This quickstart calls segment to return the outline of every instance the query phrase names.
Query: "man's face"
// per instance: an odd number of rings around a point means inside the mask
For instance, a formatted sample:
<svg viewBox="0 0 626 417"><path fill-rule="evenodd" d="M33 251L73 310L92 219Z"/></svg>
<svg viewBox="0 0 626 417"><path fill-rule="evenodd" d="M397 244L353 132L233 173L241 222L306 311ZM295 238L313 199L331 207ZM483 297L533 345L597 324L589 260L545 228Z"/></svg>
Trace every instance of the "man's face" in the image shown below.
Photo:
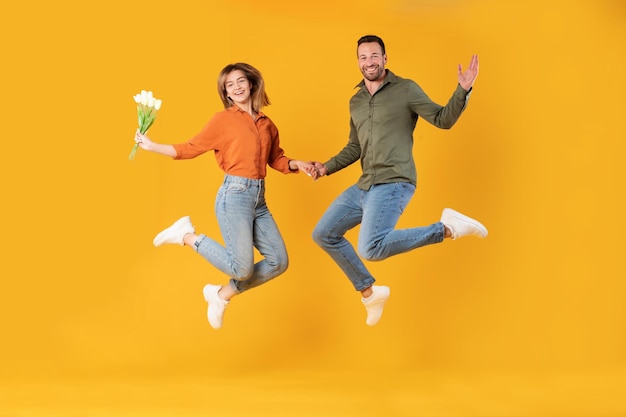
<svg viewBox="0 0 626 417"><path fill-rule="evenodd" d="M388 58L382 52L382 47L376 42L370 42L366 43L359 44L357 51L359 67L365 79L372 81L383 81L385 74L385 65Z"/></svg>

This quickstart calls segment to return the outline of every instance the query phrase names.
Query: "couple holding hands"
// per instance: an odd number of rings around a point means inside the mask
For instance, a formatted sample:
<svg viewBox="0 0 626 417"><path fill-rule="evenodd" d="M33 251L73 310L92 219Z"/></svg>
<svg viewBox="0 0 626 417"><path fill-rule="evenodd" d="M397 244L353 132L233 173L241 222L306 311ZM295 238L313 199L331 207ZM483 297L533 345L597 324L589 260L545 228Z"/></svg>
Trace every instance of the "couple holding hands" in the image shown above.
<svg viewBox="0 0 626 417"><path fill-rule="evenodd" d="M360 160L363 172L356 184L344 191L330 206L316 225L312 235L315 242L332 257L360 294L367 313L366 324L372 326L379 321L390 292L389 287L377 285L361 259L377 261L427 245L470 235L486 238L487 230L481 223L452 209L444 209L439 221L427 226L395 230L398 219L415 192L416 170L412 155L413 133L419 116L439 128L447 129L453 126L465 108L478 72L478 57L474 54L466 71L458 66L458 85L446 106L434 103L414 81L397 76L385 67L387 60L384 42L378 36L366 35L357 40L357 59L363 78L350 101L350 140L339 153L324 163L298 160L287 157L280 145L277 127L261 110L270 103L261 73L255 68L245 63L228 64L218 75L218 93L226 109L215 114L201 131L184 144L161 144L138 132L134 138L141 148L179 160L193 158L212 150L219 166L226 174L216 196L215 210L224 245L201 233L197 234L188 216L182 217L155 237L153 242L156 247L167 243L188 246L230 278L226 285L207 284L202 291L208 304L207 316L211 327L221 328L225 310L233 297L265 283L283 273L288 268L288 256L283 239L265 201L265 180L267 166L285 174L302 171L315 179L332 174ZM357 249L344 237L346 232L360 224ZM254 247L263 258L254 263Z"/></svg>

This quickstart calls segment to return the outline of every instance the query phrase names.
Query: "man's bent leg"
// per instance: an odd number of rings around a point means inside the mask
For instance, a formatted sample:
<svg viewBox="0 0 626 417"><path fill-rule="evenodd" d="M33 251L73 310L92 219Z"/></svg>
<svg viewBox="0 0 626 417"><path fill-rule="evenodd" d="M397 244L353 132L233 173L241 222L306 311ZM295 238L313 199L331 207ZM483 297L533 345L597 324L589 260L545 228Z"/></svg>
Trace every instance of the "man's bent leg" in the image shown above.
<svg viewBox="0 0 626 417"><path fill-rule="evenodd" d="M329 254L350 280L357 291L361 291L371 286L376 281L366 268L349 241L343 235L361 222L363 212L361 206L364 192L355 185L343 192L331 205L324 214L313 231L313 239L319 246Z"/></svg>
<svg viewBox="0 0 626 417"><path fill-rule="evenodd" d="M358 246L359 255L370 261L377 261L427 245L442 242L444 237L444 227L442 223L438 222L428 226L394 230L400 216L414 194L415 186L409 183L400 182L396 183L375 185L368 191L363 204L363 217L359 235Z"/></svg>

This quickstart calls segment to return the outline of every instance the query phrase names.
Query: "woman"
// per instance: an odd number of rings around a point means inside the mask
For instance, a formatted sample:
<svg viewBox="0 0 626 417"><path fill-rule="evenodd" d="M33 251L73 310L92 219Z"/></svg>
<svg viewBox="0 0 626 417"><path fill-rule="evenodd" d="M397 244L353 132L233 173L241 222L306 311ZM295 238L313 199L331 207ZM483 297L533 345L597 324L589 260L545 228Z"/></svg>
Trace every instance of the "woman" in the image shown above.
<svg viewBox="0 0 626 417"><path fill-rule="evenodd" d="M216 329L221 328L224 312L232 297L264 283L284 272L288 266L288 258L284 242L264 199L266 169L268 165L272 168L285 174L303 171L313 177L318 176L312 163L287 158L279 144L278 130L272 121L260 111L265 106L270 104L261 73L253 67L244 63L234 63L226 66L220 73L218 79L218 93L226 109L215 114L202 131L185 143L171 145L157 143L137 131L134 138L141 148L177 159L190 159L212 150L220 167L226 173L216 198L215 211L226 247L203 234L197 234L188 216L183 217L157 235L153 242L156 247L166 243L186 245L195 250L219 270L231 277L228 285L221 286L208 284L203 289L205 299L208 303L207 315L210 325ZM253 248L257 249L264 258L255 264Z"/></svg>

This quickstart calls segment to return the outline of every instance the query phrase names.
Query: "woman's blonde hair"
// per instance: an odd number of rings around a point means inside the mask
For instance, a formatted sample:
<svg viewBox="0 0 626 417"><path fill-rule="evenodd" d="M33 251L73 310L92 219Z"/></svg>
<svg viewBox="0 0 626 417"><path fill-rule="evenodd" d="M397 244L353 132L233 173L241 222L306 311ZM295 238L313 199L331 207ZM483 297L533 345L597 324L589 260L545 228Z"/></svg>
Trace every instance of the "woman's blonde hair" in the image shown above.
<svg viewBox="0 0 626 417"><path fill-rule="evenodd" d="M230 64L223 68L219 74L217 83L218 93L226 109L233 106L235 104L229 98L226 89L226 79L229 74L238 69L244 73L250 84L252 109L256 112L260 112L263 107L271 104L269 98L266 93L264 81L260 71L248 64L239 62L239 63Z"/></svg>

